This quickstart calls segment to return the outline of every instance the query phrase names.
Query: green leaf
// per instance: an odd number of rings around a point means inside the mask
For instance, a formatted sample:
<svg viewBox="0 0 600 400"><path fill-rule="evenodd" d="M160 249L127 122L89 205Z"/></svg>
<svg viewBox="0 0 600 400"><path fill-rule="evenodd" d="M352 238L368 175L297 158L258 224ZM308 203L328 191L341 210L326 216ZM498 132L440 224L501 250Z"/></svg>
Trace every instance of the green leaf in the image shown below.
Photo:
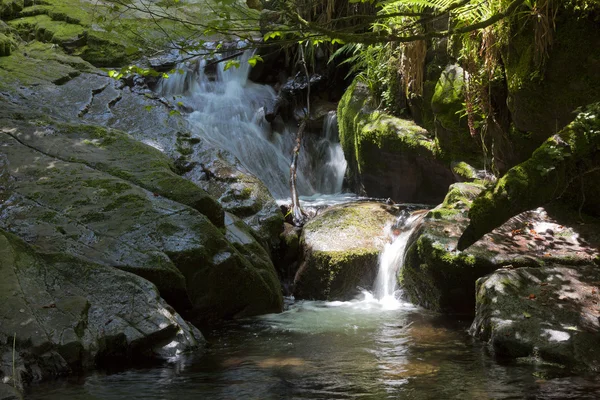
<svg viewBox="0 0 600 400"><path fill-rule="evenodd" d="M273 31L275 32L270 32L264 35L264 41L266 41L270 39L274 39L282 36L281 32L277 31Z"/></svg>
<svg viewBox="0 0 600 400"><path fill-rule="evenodd" d="M253 67L257 64L258 61L264 62L263 58L259 55L255 55L248 59L248 63Z"/></svg>
<svg viewBox="0 0 600 400"><path fill-rule="evenodd" d="M147 111L150 111L155 107L151 105L147 105L143 108Z"/></svg>
<svg viewBox="0 0 600 400"><path fill-rule="evenodd" d="M342 44L342 45L346 43L342 40L337 38L335 38L331 40L331 43L334 44L339 43L337 44Z"/></svg>
<svg viewBox="0 0 600 400"><path fill-rule="evenodd" d="M226 71L232 67L239 68L240 64L240 61L238 60L230 60L225 64L224 69L224 71Z"/></svg>
<svg viewBox="0 0 600 400"><path fill-rule="evenodd" d="M531 314L527 312L523 312L523 316L526 318L531 318Z"/></svg>

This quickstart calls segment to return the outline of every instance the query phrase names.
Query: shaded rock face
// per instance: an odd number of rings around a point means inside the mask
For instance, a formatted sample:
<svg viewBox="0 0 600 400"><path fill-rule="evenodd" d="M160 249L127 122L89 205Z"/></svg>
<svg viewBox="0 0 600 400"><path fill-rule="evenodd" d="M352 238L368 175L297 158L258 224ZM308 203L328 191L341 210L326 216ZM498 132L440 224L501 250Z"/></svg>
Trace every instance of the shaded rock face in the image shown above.
<svg viewBox="0 0 600 400"><path fill-rule="evenodd" d="M30 119L28 125L4 119L0 140L3 150L2 183L5 188L0 206L3 217L1 226L48 252L59 251L137 274L155 283L165 298L179 310L192 310L196 322L204 322L211 319L276 311L281 308L281 296L273 265L269 260L256 264L238 252L205 215L184 204L193 192L183 194L179 203L143 188L158 184L175 188L193 184L170 172L161 153L146 147L146 151L155 157L148 170L135 168L144 165L144 152L122 138L122 133L95 129L103 133L95 137L88 136L89 129L85 127L72 127L66 131L63 125ZM153 182L147 175L153 165L161 179ZM46 136L51 136L60 147L44 147ZM72 148L92 147L91 151L68 151ZM128 157L128 162L119 168L119 157ZM228 295L234 290L243 295L235 299ZM178 191L174 190L164 194L178 198ZM61 158L61 151L66 151L65 159ZM237 282L243 287L231 288ZM197 192L206 196L200 188Z"/></svg>
<svg viewBox="0 0 600 400"><path fill-rule="evenodd" d="M449 185L456 180L448 164L439 159L437 146L426 130L411 121L398 118L376 111L370 105L372 100L366 87L355 82L346 92L338 106L338 118L340 126L340 140L349 167L348 173L351 186L354 191L374 197L389 197L398 202L436 203L442 200Z"/></svg>
<svg viewBox="0 0 600 400"><path fill-rule="evenodd" d="M203 345L204 341L199 331L185 321L162 299L154 285L138 276L109 267L87 262L69 255L41 253L13 235L0 230L0 258L2 262L0 271L0 375L13 379L13 356L15 357L16 378L18 386L28 382L81 371L104 362L142 358L166 358ZM16 343L13 354L13 339Z"/></svg>
<svg viewBox="0 0 600 400"><path fill-rule="evenodd" d="M19 392L13 387L2 383L0 383L0 400L22 400L23 398Z"/></svg>
<svg viewBox="0 0 600 400"><path fill-rule="evenodd" d="M515 128L523 134L511 135L520 156L519 162L525 160L545 140L572 120L576 109L598 100L600 96L600 89L596 83L600 80L600 38L597 33L600 28L598 17L600 9L593 1L580 8L576 2L560 2L556 5L557 14L554 20L555 30L548 58L543 66L539 67L535 64L538 60L532 40L534 36L534 23L529 23L525 26L513 26L508 46L502 49L502 58L506 73L508 92L507 102Z"/></svg>
<svg viewBox="0 0 600 400"><path fill-rule="evenodd" d="M301 299L334 300L350 300L359 293L359 288L370 289L377 275L379 254L387 239L384 229L385 225L395 222L397 209L378 203L354 203L329 208L305 225L300 240L302 255L301 263L295 278L294 297Z"/></svg>

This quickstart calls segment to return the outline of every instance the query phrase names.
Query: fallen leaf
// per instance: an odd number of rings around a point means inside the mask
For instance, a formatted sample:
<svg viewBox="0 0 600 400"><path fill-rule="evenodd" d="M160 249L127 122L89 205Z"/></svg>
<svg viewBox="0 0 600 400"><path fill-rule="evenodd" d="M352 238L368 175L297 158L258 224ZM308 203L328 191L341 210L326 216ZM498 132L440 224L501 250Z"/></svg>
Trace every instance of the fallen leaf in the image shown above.
<svg viewBox="0 0 600 400"><path fill-rule="evenodd" d="M531 229L530 232L532 235L537 235L537 232L533 229Z"/></svg>
<svg viewBox="0 0 600 400"><path fill-rule="evenodd" d="M531 294L527 297L531 300L532 300L536 299L536 295L535 294Z"/></svg>
<svg viewBox="0 0 600 400"><path fill-rule="evenodd" d="M547 282L544 282L540 283L540 286L546 286L549 284Z"/></svg>

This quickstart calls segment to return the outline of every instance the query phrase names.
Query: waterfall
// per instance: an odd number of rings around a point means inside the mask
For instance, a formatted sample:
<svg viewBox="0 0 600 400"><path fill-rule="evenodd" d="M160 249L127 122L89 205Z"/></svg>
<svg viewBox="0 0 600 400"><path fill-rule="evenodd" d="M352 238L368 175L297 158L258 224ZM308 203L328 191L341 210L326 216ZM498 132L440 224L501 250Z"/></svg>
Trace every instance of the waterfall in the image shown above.
<svg viewBox="0 0 600 400"><path fill-rule="evenodd" d="M403 265L407 246L414 231L418 228L425 213L421 212L416 212L411 214L404 209L396 223L386 227L390 236L391 242L386 244L379 258L379 268L377 277L374 286L374 296L382 303L392 305L398 303L397 282L397 277L399 272Z"/></svg>
<svg viewBox="0 0 600 400"><path fill-rule="evenodd" d="M225 62L216 65L216 76L210 76L205 72L206 60L193 60L177 67L182 72L161 80L157 89L164 96L182 104L192 111L188 117L193 136L206 139L213 146L227 150L239 159L244 167L264 182L276 199L289 199L289 171L292 152L295 142L296 126L291 124L277 131L264 118L265 109L276 102L277 95L273 87L254 83L248 79L250 68L248 60L252 53L246 51L240 58L240 67L224 70ZM304 141L299 160L297 184L300 195L333 194L341 192L346 163L337 135L337 122L333 114L326 118L321 136L310 133L304 135Z"/></svg>

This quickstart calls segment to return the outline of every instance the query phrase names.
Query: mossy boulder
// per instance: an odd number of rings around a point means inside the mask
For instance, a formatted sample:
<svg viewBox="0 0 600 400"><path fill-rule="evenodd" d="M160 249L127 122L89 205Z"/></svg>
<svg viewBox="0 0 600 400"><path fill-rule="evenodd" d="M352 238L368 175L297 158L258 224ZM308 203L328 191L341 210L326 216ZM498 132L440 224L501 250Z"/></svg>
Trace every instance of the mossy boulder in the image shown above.
<svg viewBox="0 0 600 400"><path fill-rule="evenodd" d="M527 267L512 269L501 269L477 281L477 306L476 317L471 327L471 334L488 343L494 354L499 357L532 359L556 364L579 370L591 370L596 372L600 371L600 326L598 322L597 299L600 277L598 266L594 264L575 266L571 265L551 264L541 268Z"/></svg>
<svg viewBox="0 0 600 400"><path fill-rule="evenodd" d="M206 195L188 181L172 173L169 164L161 153L127 139L126 135L92 127L66 125L28 116L28 122L3 120L0 138L3 148L2 184L6 188L0 207L3 217L1 226L47 252L61 252L137 274L156 284L162 296L179 310L197 322L204 323L215 319L277 311L282 308L281 292L272 264L265 262L264 251L250 256L251 250L246 246L243 251L237 250L207 217L183 202L193 204L194 193L201 197ZM50 143L60 143L60 147L53 147ZM178 192L187 186L190 191ZM256 243L254 252L261 248Z"/></svg>
<svg viewBox="0 0 600 400"><path fill-rule="evenodd" d="M294 297L301 299L338 300L349 300L359 293L360 288L369 289L377 276L379 255L387 239L384 228L396 219L396 209L380 203L354 203L331 207L307 223L304 227L300 241L302 252L302 260L294 281Z"/></svg>
<svg viewBox="0 0 600 400"><path fill-rule="evenodd" d="M573 112L578 108L598 100L600 96L600 88L597 83L600 79L600 8L596 2L590 1L581 2L565 1L556 4L557 14L550 23L555 25L552 42L547 58L542 65L541 49L535 47L535 19L530 17L525 25L520 19L512 24L509 32L510 38L507 45L501 50L508 89L508 105L516 131L511 134L511 139L520 155L520 161L524 160L551 135L555 134L573 119Z"/></svg>
<svg viewBox="0 0 600 400"><path fill-rule="evenodd" d="M66 254L48 254L27 244L15 236L0 230L0 257L2 261L0 272L0 376L9 377L19 387L31 382L73 373L80 373L95 366L110 362L130 362L139 359L165 359L204 345L204 339L197 329L183 320L160 296L155 286L141 277L104 265L94 264ZM13 340L16 348L13 354Z"/></svg>
<svg viewBox="0 0 600 400"><path fill-rule="evenodd" d="M585 175L598 169L600 162L600 102L587 107L579 113L575 120L557 134L548 139L533 154L531 158L509 170L494 186L484 192L476 199L469 213L470 222L459 242L459 249L465 249L491 230L501 225L510 218L522 212L551 202L566 192L577 177L580 187L576 189L581 193L581 187L585 188L586 181L596 191L597 183L586 179ZM588 209L596 215L600 212L600 207L596 198L586 196L580 202L587 201Z"/></svg>
<svg viewBox="0 0 600 400"><path fill-rule="evenodd" d="M439 312L472 314L474 310L474 281L496 269L491 261L477 254L456 252L456 243L468 221L467 212L473 200L483 189L482 185L471 183L457 183L452 185L442 204L429 212L423 221L413 244L407 249L404 264L399 277L401 287L411 302Z"/></svg>
<svg viewBox="0 0 600 400"><path fill-rule="evenodd" d="M444 202L430 211L424 220L413 245L407 250L405 262L399 279L404 292L412 302L436 311L451 313L474 314L476 305L475 281L505 266L512 268L544 267L550 263L565 265L583 265L593 263L596 255L594 234L595 224L586 229L579 228L575 218L562 216L554 207L550 210L536 209L521 213L486 235L478 242L464 251L457 251L457 245L462 233L469 222L468 216L474 200L484 189L482 185L471 183L460 183L452 186ZM586 240L579 240L576 232L585 236Z"/></svg>
<svg viewBox="0 0 600 400"><path fill-rule="evenodd" d="M449 185L455 181L448 163L439 159L439 148L428 132L411 121L394 117L376 110L372 106L372 99L366 87L355 81L344 94L338 106L338 118L340 130L340 140L348 165L348 176L354 191L376 197L389 197L399 202L435 203L443 199Z"/></svg>
<svg viewBox="0 0 600 400"><path fill-rule="evenodd" d="M267 188L259 179L249 173L234 156L225 150L213 148L199 139L187 138L191 140L195 140L197 151L192 150L194 154L193 159L196 160L189 172L183 175L203 188L221 204L223 209L243 220L247 225L251 227L257 240L271 253L279 248L280 240L279 236L283 229L284 218L279 207Z"/></svg>

